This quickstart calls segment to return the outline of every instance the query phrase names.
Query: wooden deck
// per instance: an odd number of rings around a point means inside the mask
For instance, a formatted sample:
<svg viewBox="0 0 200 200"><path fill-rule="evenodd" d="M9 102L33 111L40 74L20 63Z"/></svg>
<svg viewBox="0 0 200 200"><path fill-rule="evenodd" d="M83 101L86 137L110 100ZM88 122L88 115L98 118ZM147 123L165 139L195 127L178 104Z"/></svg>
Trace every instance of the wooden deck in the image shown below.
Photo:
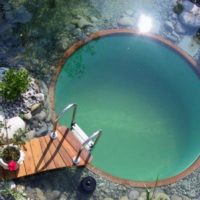
<svg viewBox="0 0 200 200"><path fill-rule="evenodd" d="M55 169L74 166L72 160L73 157L76 156L78 151L81 146L80 142L77 139L70 130L64 127L59 127L57 130L58 135L57 139L52 140L49 135L33 139L26 143L24 151L25 155L25 159L22 165L21 164L19 168L16 172L11 172L0 167L0 178L5 180L17 178L25 176L31 175L42 172ZM80 162L77 166L83 166L91 161L90 153L84 149L81 155Z"/></svg>

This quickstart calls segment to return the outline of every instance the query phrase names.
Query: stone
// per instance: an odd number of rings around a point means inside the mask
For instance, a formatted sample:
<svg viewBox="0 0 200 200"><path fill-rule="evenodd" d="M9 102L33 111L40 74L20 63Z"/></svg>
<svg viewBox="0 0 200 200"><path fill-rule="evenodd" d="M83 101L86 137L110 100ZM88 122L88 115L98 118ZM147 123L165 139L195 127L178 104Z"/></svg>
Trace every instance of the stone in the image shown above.
<svg viewBox="0 0 200 200"><path fill-rule="evenodd" d="M98 22L98 19L96 17L92 16L90 18L91 22L95 22L93 23Z"/></svg>
<svg viewBox="0 0 200 200"><path fill-rule="evenodd" d="M123 17L121 18L117 21L118 25L126 27L133 26L135 22L134 18L130 17Z"/></svg>
<svg viewBox="0 0 200 200"><path fill-rule="evenodd" d="M181 23L177 21L177 22L174 27L174 31L175 29L176 33L181 34L185 34L187 32L185 26L181 24Z"/></svg>
<svg viewBox="0 0 200 200"><path fill-rule="evenodd" d="M145 197L140 196L137 200L147 200L147 198Z"/></svg>
<svg viewBox="0 0 200 200"><path fill-rule="evenodd" d="M126 10L125 12L128 16L132 16L134 13L134 11L130 9Z"/></svg>
<svg viewBox="0 0 200 200"><path fill-rule="evenodd" d="M182 200L192 200L186 196L182 196Z"/></svg>
<svg viewBox="0 0 200 200"><path fill-rule="evenodd" d="M93 26L93 24L91 23L83 17L79 17L81 18L76 22L76 25L80 28L84 28L88 26Z"/></svg>
<svg viewBox="0 0 200 200"><path fill-rule="evenodd" d="M9 68L1 67L0 68L0 80L1 82L3 78L5 74L5 73L8 69Z"/></svg>
<svg viewBox="0 0 200 200"><path fill-rule="evenodd" d="M41 112L36 114L34 117L35 118L36 118L40 121L42 121L46 119L47 115L45 111L43 109Z"/></svg>
<svg viewBox="0 0 200 200"><path fill-rule="evenodd" d="M119 199L120 200L129 200L127 196L124 196Z"/></svg>
<svg viewBox="0 0 200 200"><path fill-rule="evenodd" d="M45 98L44 94L42 93L37 93L39 94L35 94L35 96L36 100L40 102L44 102Z"/></svg>
<svg viewBox="0 0 200 200"><path fill-rule="evenodd" d="M102 200L114 200L111 198L107 197Z"/></svg>
<svg viewBox="0 0 200 200"><path fill-rule="evenodd" d="M190 27L194 28L198 28L200 25L200 12L199 10L198 14L194 14L189 12L184 11L179 15L179 19L181 23Z"/></svg>
<svg viewBox="0 0 200 200"><path fill-rule="evenodd" d="M76 27L74 24L69 24L67 25L66 26L66 30L70 32L74 30Z"/></svg>
<svg viewBox="0 0 200 200"><path fill-rule="evenodd" d="M8 188L13 189L17 188L16 187L16 185L14 181L11 180L7 182Z"/></svg>
<svg viewBox="0 0 200 200"><path fill-rule="evenodd" d="M41 107L41 103L36 103L32 105L31 108L31 112L35 111Z"/></svg>
<svg viewBox="0 0 200 200"><path fill-rule="evenodd" d="M173 200L182 200L182 198L176 195L172 195L170 199Z"/></svg>
<svg viewBox="0 0 200 200"><path fill-rule="evenodd" d="M166 30L166 31L173 32L174 28L173 24L171 23L173 22L167 21L164 23L164 26Z"/></svg>
<svg viewBox="0 0 200 200"><path fill-rule="evenodd" d="M32 115L31 112L30 112L23 114L23 119L27 120L31 120L32 119Z"/></svg>
<svg viewBox="0 0 200 200"><path fill-rule="evenodd" d="M170 198L164 193L159 193L155 194L155 200L170 200Z"/></svg>
<svg viewBox="0 0 200 200"><path fill-rule="evenodd" d="M37 188L36 189L35 188L38 199L43 200L47 200L47 199L44 195L43 191L41 189Z"/></svg>
<svg viewBox="0 0 200 200"><path fill-rule="evenodd" d="M31 21L32 17L32 14L23 6L22 6L16 11L15 16L14 22L16 23L20 23L24 24L30 21Z"/></svg>
<svg viewBox="0 0 200 200"><path fill-rule="evenodd" d="M128 194L130 195L128 195L130 200L137 200L139 196L139 192L135 190L133 190Z"/></svg>
<svg viewBox="0 0 200 200"><path fill-rule="evenodd" d="M37 136L42 136L47 134L48 132L48 128L46 124L43 124L42 128L39 129L36 133Z"/></svg>
<svg viewBox="0 0 200 200"><path fill-rule="evenodd" d="M182 4L184 8L185 11L192 12L192 10L196 9L197 6L196 5L189 1L183 1Z"/></svg>
<svg viewBox="0 0 200 200"><path fill-rule="evenodd" d="M27 140L29 140L35 137L36 135L36 131L34 130L32 130L28 132L27 131L26 136Z"/></svg>
<svg viewBox="0 0 200 200"><path fill-rule="evenodd" d="M7 129L8 133L8 137L9 139L13 138L13 135L18 132L21 128L22 131L26 131L25 130L26 123L19 117L12 117L14 118L7 119L7 123L8 131ZM1 134L5 136L6 135L6 131L4 127L3 129L2 127Z"/></svg>

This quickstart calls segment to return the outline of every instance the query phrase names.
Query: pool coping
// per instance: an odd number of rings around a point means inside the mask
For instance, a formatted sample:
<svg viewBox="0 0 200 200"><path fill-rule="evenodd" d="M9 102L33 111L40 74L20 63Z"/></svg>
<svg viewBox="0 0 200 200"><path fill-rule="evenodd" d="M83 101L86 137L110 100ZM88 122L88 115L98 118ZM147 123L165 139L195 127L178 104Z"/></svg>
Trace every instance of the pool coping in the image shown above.
<svg viewBox="0 0 200 200"><path fill-rule="evenodd" d="M158 35L150 33L142 33L137 30L131 29L107 29L109 30L104 30L96 32L92 34L86 38L77 42L70 47L70 48L66 50L63 56L59 62L58 63L55 73L52 78L49 88L49 93L50 107L52 115L52 121L54 121L56 117L55 111L54 110L55 100L54 95L57 79L61 71L64 64L69 57L78 49L82 46L90 41L98 38L115 34L130 34L137 35L143 37L148 37L165 45L176 51L179 54L184 57L186 61L190 63L192 68L198 77L200 78L200 69L198 66L197 62L189 55L183 50L178 47L170 41ZM91 171L111 181L119 184L123 184L136 187L154 187L155 185L155 181L147 182L138 181L134 181L116 177L98 168L91 164L87 164L87 168ZM195 161L185 170L177 175L169 178L159 180L157 183L157 186L162 186L171 184L176 182L182 179L190 174L198 168L200 167L200 158L199 158Z"/></svg>

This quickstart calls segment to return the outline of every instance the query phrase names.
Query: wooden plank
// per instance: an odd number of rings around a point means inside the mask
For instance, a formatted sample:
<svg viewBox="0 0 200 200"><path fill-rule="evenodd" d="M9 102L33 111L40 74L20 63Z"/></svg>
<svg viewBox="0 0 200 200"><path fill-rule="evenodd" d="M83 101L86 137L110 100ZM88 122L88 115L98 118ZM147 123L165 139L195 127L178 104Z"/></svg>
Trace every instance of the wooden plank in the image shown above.
<svg viewBox="0 0 200 200"><path fill-rule="evenodd" d="M62 143L63 148L64 147L66 154L70 155L68 156L71 157L73 160L73 156L74 157L76 156L78 152L76 151L75 150L71 145L66 139L67 134L69 133L67 129L63 135L59 132L58 137L58 139L57 137L59 143ZM85 163L83 159L81 157L80 159L80 163L77 165L84 165Z"/></svg>
<svg viewBox="0 0 200 200"><path fill-rule="evenodd" d="M71 130L68 129L68 130L65 131L67 131L70 130L69 131L65 138L66 138L66 139L77 152L78 152L81 146L81 144ZM92 158L92 156L89 157L89 151L85 149L84 148L81 154L81 158L82 156L83 160L88 160L86 161L91 162ZM62 132L65 130L62 126L61 128L61 130L59 126L58 130L63 136L65 133L66 132Z"/></svg>
<svg viewBox="0 0 200 200"><path fill-rule="evenodd" d="M44 159L44 160L46 164L46 169L48 170L55 169L56 167L52 156L49 150L50 145L47 144L44 138L45 137L40 137L39 139L42 151L43 151Z"/></svg>
<svg viewBox="0 0 200 200"><path fill-rule="evenodd" d="M63 160L58 151L55 147L53 143L53 141L50 137L49 135L45 136L44 135L45 142L46 140L47 145L49 145L49 151L54 161L56 168L66 167L64 166L66 166Z"/></svg>
<svg viewBox="0 0 200 200"><path fill-rule="evenodd" d="M70 158L70 157L67 152L66 152L64 147L63 146L63 140L59 141L57 137L56 139L53 140L53 142L55 146L55 147L59 152L62 158L66 165L67 166L71 166L73 165L72 158ZM58 135L61 133L57 132Z"/></svg>
<svg viewBox="0 0 200 200"><path fill-rule="evenodd" d="M19 167L19 168L16 174L16 177L19 177L26 176L26 170L23 162ZM26 156L26 155L25 154L25 156Z"/></svg>
<svg viewBox="0 0 200 200"><path fill-rule="evenodd" d="M30 142L31 147L33 156L33 158L35 165L35 172L39 172L44 171L46 170L46 166L44 161L44 157L40 144L40 140L39 142L38 138L34 138L36 139L32 139Z"/></svg>
<svg viewBox="0 0 200 200"><path fill-rule="evenodd" d="M24 162L24 164L26 172L27 175L34 174L35 172L35 164L33 159L32 150L30 144L30 142L28 142L23 146L25 146L26 152Z"/></svg>

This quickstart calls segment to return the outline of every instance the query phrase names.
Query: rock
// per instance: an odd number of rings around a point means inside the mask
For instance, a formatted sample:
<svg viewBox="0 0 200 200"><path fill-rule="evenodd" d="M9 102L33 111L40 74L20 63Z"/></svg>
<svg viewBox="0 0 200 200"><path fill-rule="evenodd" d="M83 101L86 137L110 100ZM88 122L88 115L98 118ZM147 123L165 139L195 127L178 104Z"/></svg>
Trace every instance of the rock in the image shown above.
<svg viewBox="0 0 200 200"><path fill-rule="evenodd" d="M6 71L8 70L8 68L2 67L0 67L0 81L2 81Z"/></svg>
<svg viewBox="0 0 200 200"><path fill-rule="evenodd" d="M36 135L36 131L34 130L32 130L28 132L27 131L26 136L27 140L29 140L35 137Z"/></svg>
<svg viewBox="0 0 200 200"><path fill-rule="evenodd" d="M179 17L181 23L183 23L183 24L193 28L196 28L200 26L200 15L193 15L192 13L186 12L182 12Z"/></svg>
<svg viewBox="0 0 200 200"><path fill-rule="evenodd" d="M16 187L16 185L14 181L11 180L7 182L7 184L8 188L13 189L17 188Z"/></svg>
<svg viewBox="0 0 200 200"><path fill-rule="evenodd" d="M129 16L132 16L134 13L134 11L130 9L128 10L126 10L125 13L126 14Z"/></svg>
<svg viewBox="0 0 200 200"><path fill-rule="evenodd" d="M48 132L48 128L46 124L43 124L42 128L39 129L36 133L36 134L38 137L41 136L46 135Z"/></svg>
<svg viewBox="0 0 200 200"><path fill-rule="evenodd" d="M43 93L37 93L39 94L35 94L35 96L36 100L40 102L44 102L45 98Z"/></svg>
<svg viewBox="0 0 200 200"><path fill-rule="evenodd" d="M167 21L164 23L164 26L167 32L168 31L169 32L173 32L174 28L174 27L172 23L173 22Z"/></svg>
<svg viewBox="0 0 200 200"><path fill-rule="evenodd" d="M93 24L91 23L83 17L81 16L79 17L80 19L74 23L80 28L84 28L88 26L93 26Z"/></svg>
<svg viewBox="0 0 200 200"><path fill-rule="evenodd" d="M29 112L24 114L23 115L23 119L28 120L32 119L32 115L31 112Z"/></svg>
<svg viewBox="0 0 200 200"><path fill-rule="evenodd" d="M119 199L120 200L129 200L127 196L124 196Z"/></svg>
<svg viewBox="0 0 200 200"><path fill-rule="evenodd" d="M39 124L38 120L31 120L31 128L33 129L38 128Z"/></svg>
<svg viewBox="0 0 200 200"><path fill-rule="evenodd" d="M155 194L155 200L170 200L170 198L164 193L159 193Z"/></svg>
<svg viewBox="0 0 200 200"><path fill-rule="evenodd" d="M183 26L185 25L183 25L177 21L177 23L176 23L174 28L175 28L176 33L181 34L185 34L187 32L185 27Z"/></svg>
<svg viewBox="0 0 200 200"><path fill-rule="evenodd" d="M170 199L173 200L182 200L182 198L176 195L172 195Z"/></svg>
<svg viewBox="0 0 200 200"><path fill-rule="evenodd" d="M41 92L45 95L49 94L48 93L48 88L46 84L44 83L46 82L40 81L41 88Z"/></svg>
<svg viewBox="0 0 200 200"><path fill-rule="evenodd" d="M4 124L5 115L4 114L1 110L0 112L0 122Z"/></svg>
<svg viewBox="0 0 200 200"><path fill-rule="evenodd" d="M91 22L95 22L94 23L98 21L98 19L96 17L92 16L90 18Z"/></svg>
<svg viewBox="0 0 200 200"><path fill-rule="evenodd" d="M191 200L191 199L185 196L182 196L182 200Z"/></svg>
<svg viewBox="0 0 200 200"><path fill-rule="evenodd" d="M189 1L183 1L182 4L184 8L185 11L192 12L192 10L196 9L197 6L193 3Z"/></svg>
<svg viewBox="0 0 200 200"><path fill-rule="evenodd" d="M28 22L31 21L32 17L32 14L28 11L27 10L24 6L22 6L16 11L15 16L14 22L17 23L23 23L23 24Z"/></svg>
<svg viewBox="0 0 200 200"><path fill-rule="evenodd" d="M14 117L7 120L8 133L8 137L9 139L14 137L12 136L19 131L20 128L23 131L25 131L25 127L26 125L24 121L19 117ZM5 136L6 135L6 131L4 127L3 129L2 127L1 134Z"/></svg>
<svg viewBox="0 0 200 200"><path fill-rule="evenodd" d="M135 22L134 18L130 17L123 17L121 18L117 21L118 25L126 27L133 26Z"/></svg>
<svg viewBox="0 0 200 200"><path fill-rule="evenodd" d="M137 200L147 200L147 198L145 197L140 196Z"/></svg>
<svg viewBox="0 0 200 200"><path fill-rule="evenodd" d="M61 50L66 50L69 46L69 39L67 38L62 38L62 40L60 40L58 45L59 45Z"/></svg>
<svg viewBox="0 0 200 200"><path fill-rule="evenodd" d="M107 197L102 200L114 200L111 198Z"/></svg>
<svg viewBox="0 0 200 200"><path fill-rule="evenodd" d="M135 190L133 190L128 194L130 195L128 195L130 200L137 200L139 196L139 192Z"/></svg>
<svg viewBox="0 0 200 200"><path fill-rule="evenodd" d="M35 111L41 107L41 103L36 103L32 105L31 108L31 112Z"/></svg>
<svg viewBox="0 0 200 200"><path fill-rule="evenodd" d="M66 26L66 30L70 32L74 30L76 27L74 24L69 24L67 25Z"/></svg>
<svg viewBox="0 0 200 200"><path fill-rule="evenodd" d="M36 189L35 188L38 199L43 200L47 200L47 199L44 195L43 191L41 189L37 188Z"/></svg>
<svg viewBox="0 0 200 200"><path fill-rule="evenodd" d="M45 111L43 109L41 112L36 114L34 117L35 118L36 118L40 121L42 121L46 119L47 115Z"/></svg>

